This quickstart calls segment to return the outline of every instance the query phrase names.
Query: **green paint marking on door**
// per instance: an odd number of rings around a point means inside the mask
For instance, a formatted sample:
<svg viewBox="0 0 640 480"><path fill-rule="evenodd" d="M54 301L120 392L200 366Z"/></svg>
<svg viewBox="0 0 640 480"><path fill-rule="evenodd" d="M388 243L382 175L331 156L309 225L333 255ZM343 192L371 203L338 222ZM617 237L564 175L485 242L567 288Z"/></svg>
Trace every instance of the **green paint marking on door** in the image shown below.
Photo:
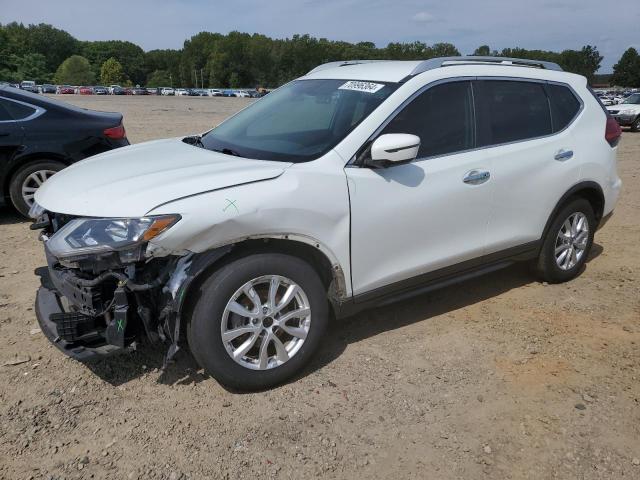
<svg viewBox="0 0 640 480"><path fill-rule="evenodd" d="M123 319L119 319L118 321L117 319L117 330L120 331L124 331L124 323Z"/></svg>

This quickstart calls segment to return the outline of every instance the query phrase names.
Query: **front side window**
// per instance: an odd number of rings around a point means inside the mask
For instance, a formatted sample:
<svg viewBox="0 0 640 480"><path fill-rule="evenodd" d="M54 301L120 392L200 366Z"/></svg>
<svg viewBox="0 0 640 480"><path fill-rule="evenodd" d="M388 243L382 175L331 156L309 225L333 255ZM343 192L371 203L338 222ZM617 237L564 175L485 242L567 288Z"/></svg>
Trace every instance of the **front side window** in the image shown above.
<svg viewBox="0 0 640 480"><path fill-rule="evenodd" d="M404 133L417 135L422 140L417 158L422 158L448 154L473 148L474 144L473 109L471 87L471 83L467 81L445 83L430 87L414 99L384 128L381 134L396 133Z"/></svg>
<svg viewBox="0 0 640 480"><path fill-rule="evenodd" d="M9 114L7 110L6 109L5 104L10 103L0 98L0 122L12 121L13 119Z"/></svg>
<svg viewBox="0 0 640 480"><path fill-rule="evenodd" d="M296 80L268 95L204 135L201 140L206 149L249 158L290 162L302 162L312 160L325 154L343 139L399 86L392 83L334 80Z"/></svg>
<svg viewBox="0 0 640 480"><path fill-rule="evenodd" d="M542 83L519 81L491 80L479 80L474 83L474 96L476 103L476 109L478 132L478 146L489 146L544 136L552 133L551 116L548 100Z"/></svg>

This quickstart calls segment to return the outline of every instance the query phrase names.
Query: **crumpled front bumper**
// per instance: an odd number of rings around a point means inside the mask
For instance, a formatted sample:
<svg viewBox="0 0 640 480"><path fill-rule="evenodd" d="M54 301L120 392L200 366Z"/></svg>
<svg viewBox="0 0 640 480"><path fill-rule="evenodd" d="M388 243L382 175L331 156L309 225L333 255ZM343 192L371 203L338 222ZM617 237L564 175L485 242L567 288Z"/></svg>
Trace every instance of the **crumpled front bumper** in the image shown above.
<svg viewBox="0 0 640 480"><path fill-rule="evenodd" d="M40 268L35 272L40 276L41 284L36 294L35 309L38 322L42 331L49 341L61 351L67 355L79 361L85 362L111 355L128 351L135 349L135 344L122 348L117 346L108 344L86 345L68 342L61 338L58 332L58 326L55 322L51 320L51 315L56 314L65 313L61 299L53 284L46 268Z"/></svg>

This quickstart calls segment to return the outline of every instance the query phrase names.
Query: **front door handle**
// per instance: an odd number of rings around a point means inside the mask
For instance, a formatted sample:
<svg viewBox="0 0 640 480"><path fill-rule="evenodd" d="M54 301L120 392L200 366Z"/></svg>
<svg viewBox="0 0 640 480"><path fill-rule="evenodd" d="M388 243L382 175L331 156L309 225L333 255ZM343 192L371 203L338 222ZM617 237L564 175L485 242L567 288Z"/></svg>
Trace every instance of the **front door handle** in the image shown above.
<svg viewBox="0 0 640 480"><path fill-rule="evenodd" d="M555 160L560 161L564 161L568 160L572 158L574 154L572 150L563 150L565 149L558 151L554 157Z"/></svg>
<svg viewBox="0 0 640 480"><path fill-rule="evenodd" d="M484 183L490 179L490 172L486 171L473 170L466 173L463 179L463 183L474 185L478 185Z"/></svg>

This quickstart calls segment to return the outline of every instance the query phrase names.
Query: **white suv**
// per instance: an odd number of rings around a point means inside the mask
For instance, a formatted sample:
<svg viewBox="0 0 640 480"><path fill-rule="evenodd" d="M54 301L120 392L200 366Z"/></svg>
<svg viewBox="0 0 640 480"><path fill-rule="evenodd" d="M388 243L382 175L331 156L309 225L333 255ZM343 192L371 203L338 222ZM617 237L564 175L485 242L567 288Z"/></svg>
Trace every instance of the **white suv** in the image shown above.
<svg viewBox="0 0 640 480"><path fill-rule="evenodd" d="M584 267L596 230L612 213L622 185L616 171L616 149L621 130L588 89L585 77L562 72L556 64L490 57L457 57L419 61L340 62L323 65L268 95L203 135L149 142L98 155L63 170L38 189L32 215L42 232L48 264L36 302L38 318L45 334L64 352L80 360L132 348L139 339L169 344L168 361L185 342L200 365L223 384L243 389L259 389L281 383L303 368L320 343L331 315L339 317L502 267L519 260L532 260L541 278L551 283L572 280Z"/></svg>

